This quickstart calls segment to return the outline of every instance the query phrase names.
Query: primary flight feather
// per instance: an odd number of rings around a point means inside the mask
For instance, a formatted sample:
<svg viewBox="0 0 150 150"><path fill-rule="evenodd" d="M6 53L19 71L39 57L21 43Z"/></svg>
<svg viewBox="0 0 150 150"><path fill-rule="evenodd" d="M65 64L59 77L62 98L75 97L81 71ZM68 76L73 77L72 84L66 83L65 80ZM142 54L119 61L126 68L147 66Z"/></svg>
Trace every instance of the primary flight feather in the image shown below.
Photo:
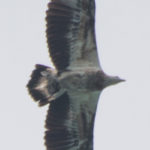
<svg viewBox="0 0 150 150"><path fill-rule="evenodd" d="M95 0L52 0L48 5L48 9L46 13L47 28L46 32L48 45L50 56L55 66L56 70L46 66L40 65L36 65L36 69L32 73L30 81L27 85L29 92L35 101L39 102L39 106L49 104L49 107L46 119L45 145L47 150L93 150L93 131L96 108L100 93L105 87L124 81L118 77L109 76L105 74L100 66L98 58L95 34Z"/></svg>
<svg viewBox="0 0 150 150"><path fill-rule="evenodd" d="M46 32L47 34L47 38L50 54L51 57L58 71L62 71L66 69L71 69L84 67L98 67L99 65L97 52L96 48L95 29L95 5L94 0L53 0L49 3L48 7L46 20L47 22L47 28Z"/></svg>

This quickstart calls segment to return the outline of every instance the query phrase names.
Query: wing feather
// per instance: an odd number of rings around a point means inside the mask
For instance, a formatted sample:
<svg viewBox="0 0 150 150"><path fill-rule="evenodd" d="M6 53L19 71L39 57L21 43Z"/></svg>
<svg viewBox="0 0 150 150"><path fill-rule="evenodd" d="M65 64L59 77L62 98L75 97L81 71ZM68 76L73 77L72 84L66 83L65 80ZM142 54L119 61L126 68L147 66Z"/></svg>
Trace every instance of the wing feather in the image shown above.
<svg viewBox="0 0 150 150"><path fill-rule="evenodd" d="M87 97L87 96L78 94L78 96L74 96L70 93L67 93L67 92L55 100L51 101L47 115L46 124L45 140L45 144L47 148L47 150L93 150L93 129L95 114L96 107L98 99L99 92L97 93L95 98L93 97L89 97L88 95L89 98L94 98L94 100L90 99L91 101L92 102L85 101ZM91 103L90 105L88 104Z"/></svg>
<svg viewBox="0 0 150 150"><path fill-rule="evenodd" d="M46 29L47 36L47 40L49 48L50 55L54 64L58 70L58 71L62 71L66 69L74 69L80 67L99 67L98 56L96 49L95 28L94 30L95 22L95 4L94 0L52 0L48 5L47 15L46 19L47 23L47 31Z"/></svg>
<svg viewBox="0 0 150 150"><path fill-rule="evenodd" d="M51 101L50 107L48 111L46 122L46 126L47 130L45 133L45 137L47 150L57 150L61 149L62 150L69 150L73 147L77 147L78 146L79 138L76 119L75 121L74 117L75 115L73 111L72 110L69 98L67 94L65 93L64 95L52 102Z"/></svg>

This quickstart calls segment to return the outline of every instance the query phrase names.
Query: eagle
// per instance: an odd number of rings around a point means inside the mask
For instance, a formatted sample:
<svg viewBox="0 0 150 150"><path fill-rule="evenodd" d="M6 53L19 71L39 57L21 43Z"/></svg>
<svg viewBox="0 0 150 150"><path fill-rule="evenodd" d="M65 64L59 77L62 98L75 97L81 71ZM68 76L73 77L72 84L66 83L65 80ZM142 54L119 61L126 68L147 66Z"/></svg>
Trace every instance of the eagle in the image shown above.
<svg viewBox="0 0 150 150"><path fill-rule="evenodd" d="M36 65L31 75L31 77L27 85L29 93L36 102L38 102L39 106L49 105L45 123L45 127L46 129L44 138L45 140L45 145L47 150L93 150L93 131L97 105L100 93L108 86L124 81L117 76L113 76L107 75L102 69L98 57L95 33L95 0L51 0L48 4L48 9L46 12L46 19L47 25L46 33L49 53L55 68L50 67L39 64Z"/></svg>

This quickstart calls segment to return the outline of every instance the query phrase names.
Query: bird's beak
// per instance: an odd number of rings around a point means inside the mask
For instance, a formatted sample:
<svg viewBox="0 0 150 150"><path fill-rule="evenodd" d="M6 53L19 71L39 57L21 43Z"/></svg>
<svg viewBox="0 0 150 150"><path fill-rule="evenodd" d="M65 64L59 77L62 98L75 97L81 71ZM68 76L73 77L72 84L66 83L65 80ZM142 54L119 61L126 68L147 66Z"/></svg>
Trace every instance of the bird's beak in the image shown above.
<svg viewBox="0 0 150 150"><path fill-rule="evenodd" d="M125 82L127 80L117 77L118 79L118 83L121 82Z"/></svg>
<svg viewBox="0 0 150 150"><path fill-rule="evenodd" d="M112 80L114 83L115 84L122 82L125 82L126 80L121 78L117 76L113 77L112 76Z"/></svg>
<svg viewBox="0 0 150 150"><path fill-rule="evenodd" d="M117 76L110 76L106 75L105 77L104 86L105 87L112 85L113 85L117 84L121 82L125 82L125 79L122 79Z"/></svg>

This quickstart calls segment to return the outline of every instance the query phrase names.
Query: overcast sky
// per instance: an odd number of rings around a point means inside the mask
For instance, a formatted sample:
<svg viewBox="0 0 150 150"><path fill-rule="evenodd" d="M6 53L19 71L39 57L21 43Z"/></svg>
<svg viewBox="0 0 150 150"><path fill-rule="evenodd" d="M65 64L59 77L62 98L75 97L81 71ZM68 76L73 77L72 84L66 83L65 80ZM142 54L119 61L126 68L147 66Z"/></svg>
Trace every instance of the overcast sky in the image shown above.
<svg viewBox="0 0 150 150"><path fill-rule="evenodd" d="M95 133L95 150L150 150L150 0L97 0L96 23L96 30L97 42L101 65L105 72L111 75L118 75L127 80L126 82L107 88L101 95L97 111ZM48 54L45 35L45 12L47 8L47 4L48 0L15 0L11 1L5 0L6 1L0 0L0 58L0 89L1 93L0 108L0 150L45 150L43 137L44 135L44 123L47 107L39 108L35 102L29 96L25 87L28 81L35 64L38 63L50 66L51 64Z"/></svg>

